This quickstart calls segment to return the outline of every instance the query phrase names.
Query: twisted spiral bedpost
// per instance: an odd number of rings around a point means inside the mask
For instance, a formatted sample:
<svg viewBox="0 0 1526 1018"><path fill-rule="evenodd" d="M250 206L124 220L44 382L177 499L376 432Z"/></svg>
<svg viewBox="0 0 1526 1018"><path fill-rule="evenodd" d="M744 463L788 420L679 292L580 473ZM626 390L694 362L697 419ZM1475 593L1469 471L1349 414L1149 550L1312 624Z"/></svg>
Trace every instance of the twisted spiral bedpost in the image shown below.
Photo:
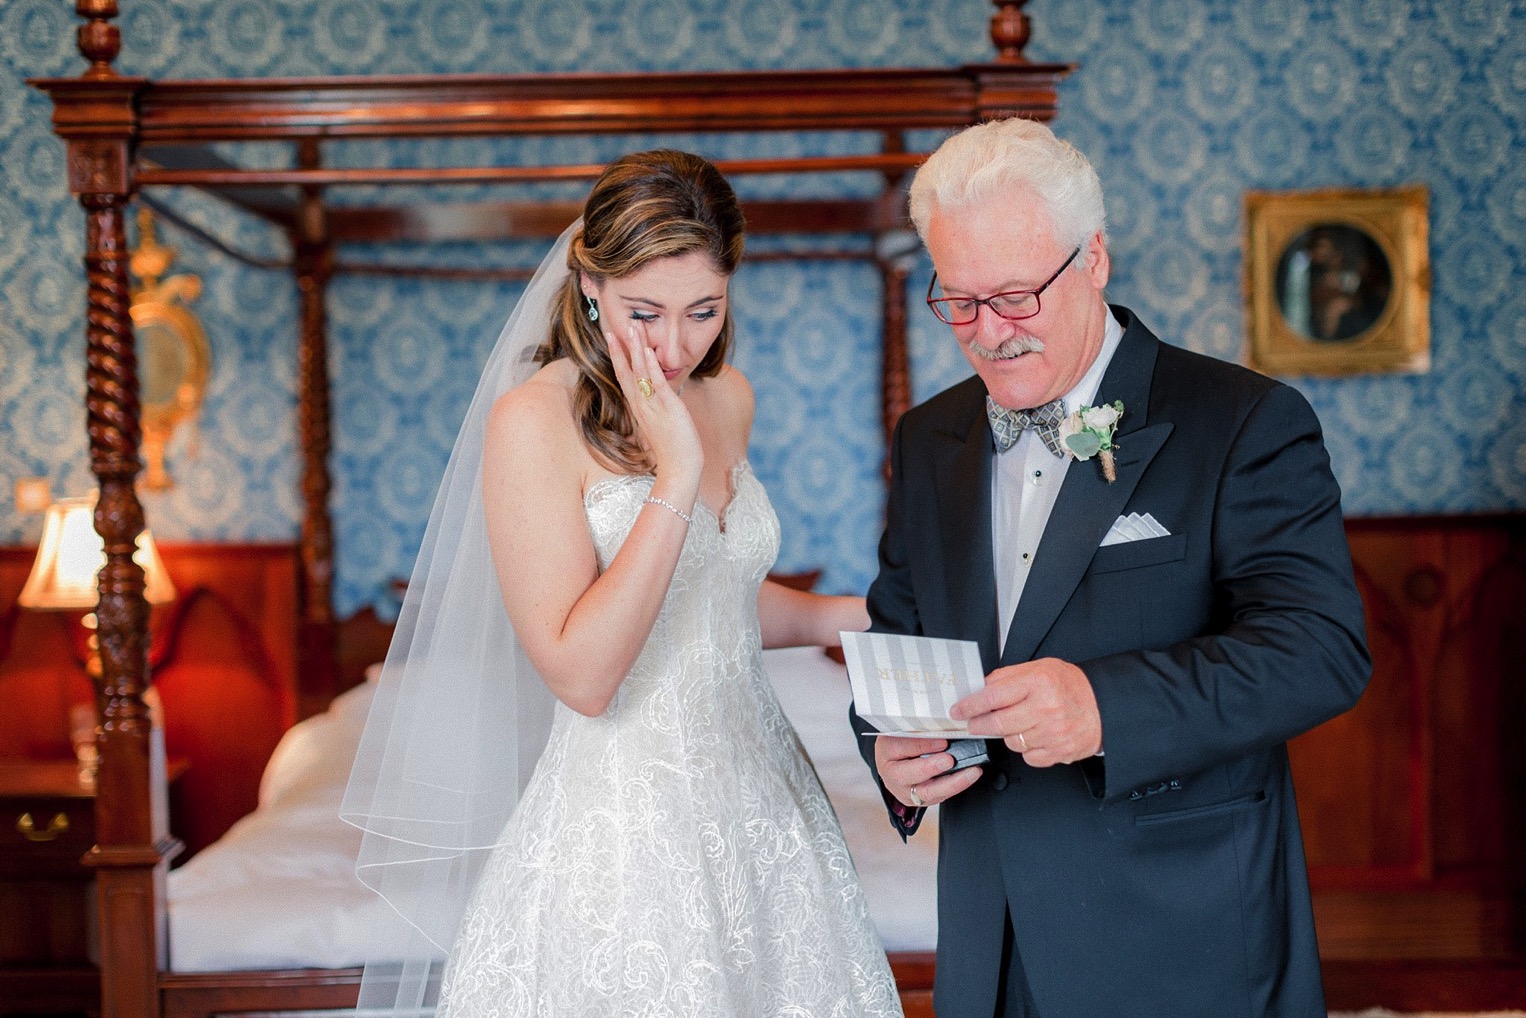
<svg viewBox="0 0 1526 1018"><path fill-rule="evenodd" d="M100 722L95 844L83 861L95 871L100 936L99 953L103 1018L157 1018L160 1012L158 975L166 960L164 874L179 845L168 835L163 745L144 697L150 686L148 662L149 615L143 571L133 557L145 517L134 486L141 468L139 383L128 279L127 207L133 193L132 158L138 131L137 100L145 81L120 75L112 65L120 49L117 0L77 0L79 51L89 64L78 78L37 81L54 99L54 129L66 143L69 186L84 207L86 223L86 408L91 468L100 485L94 522L104 544L105 562L98 575L97 636L100 666L95 679Z"/></svg>

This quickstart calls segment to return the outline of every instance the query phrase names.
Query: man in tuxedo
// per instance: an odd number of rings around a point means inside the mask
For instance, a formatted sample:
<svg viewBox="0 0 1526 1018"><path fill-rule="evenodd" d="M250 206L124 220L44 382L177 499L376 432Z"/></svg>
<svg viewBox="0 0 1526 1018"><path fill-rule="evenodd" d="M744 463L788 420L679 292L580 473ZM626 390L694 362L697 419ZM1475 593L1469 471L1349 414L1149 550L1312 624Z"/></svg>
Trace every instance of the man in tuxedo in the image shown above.
<svg viewBox="0 0 1526 1018"><path fill-rule="evenodd" d="M1161 343L1130 310L1104 302L1109 265L1100 182L1086 158L1039 123L1016 119L978 125L949 139L915 176L911 213L937 270L928 301L949 327L976 374L905 414L894 438L887 522L868 604L875 631L977 641L988 673L984 689L956 704L953 715L989 741L986 765L956 770L942 740L861 739L898 831L913 835L926 806L941 804L936 1010L940 1018L1045 1018L1325 1016L1306 872L1285 742L1353 706L1371 673L1336 485L1315 414L1297 391L1248 370ZM1065 439L1090 421L1090 436L1113 450L1078 459ZM1121 402L1121 414L1070 415Z"/></svg>

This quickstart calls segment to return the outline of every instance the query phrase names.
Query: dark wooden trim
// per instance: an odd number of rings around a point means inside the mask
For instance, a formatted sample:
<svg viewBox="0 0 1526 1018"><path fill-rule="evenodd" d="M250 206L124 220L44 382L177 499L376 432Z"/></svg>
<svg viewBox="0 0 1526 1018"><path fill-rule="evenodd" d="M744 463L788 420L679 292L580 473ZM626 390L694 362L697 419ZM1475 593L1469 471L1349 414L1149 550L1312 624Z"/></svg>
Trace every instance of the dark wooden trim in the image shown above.
<svg viewBox="0 0 1526 1018"><path fill-rule="evenodd" d="M284 1010L300 1008L354 1008L362 971L356 968L193 973L165 973L159 978L164 1018L206 1018L221 1011ZM889 957L898 988L903 992L931 990L934 970L934 955L930 952L892 952Z"/></svg>
<svg viewBox="0 0 1526 1018"><path fill-rule="evenodd" d="M1464 529L1495 529L1502 526L1518 535L1526 535L1526 511L1500 511L1500 512L1411 515L1365 515L1347 516L1344 521L1348 532L1357 533L1378 530L1419 530L1443 527L1453 530Z"/></svg>
<svg viewBox="0 0 1526 1018"><path fill-rule="evenodd" d="M1344 874L1339 867L1314 867L1321 881L1327 885L1341 879L1372 881L1375 886L1400 884L1407 880L1413 885L1429 881L1435 874L1431 811L1432 787L1431 702L1426 674L1413 658L1406 658L1404 682L1408 692L1403 704L1408 708L1407 770L1403 787L1390 790L1395 801L1402 799L1408 808L1408 863L1379 867L1349 867ZM1353 560L1353 572L1365 606L1369 640L1375 633L1401 644L1406 643L1411 621L1404 610L1368 571L1360 553ZM1364 527L1362 534L1377 534L1386 528Z"/></svg>
<svg viewBox="0 0 1526 1018"><path fill-rule="evenodd" d="M604 163L543 166L497 166L304 169L208 169L178 170L139 168L134 178L138 186L189 186L208 187L303 185L332 186L508 184L596 179L604 170ZM812 156L717 160L713 164L725 175L760 174L901 169L913 168L927 157L921 153Z"/></svg>
<svg viewBox="0 0 1526 1018"><path fill-rule="evenodd" d="M896 424L911 405L911 381L907 329L907 284L909 269L900 259L881 259L879 263L882 285L882 326L881 409L883 440L883 472L888 481L890 468L889 451Z"/></svg>
<svg viewBox="0 0 1526 1018"><path fill-rule="evenodd" d="M935 952L889 952L888 955L898 988L904 990L932 989L935 966Z"/></svg>
<svg viewBox="0 0 1526 1018"><path fill-rule="evenodd" d="M210 1018L214 1015L234 1011L278 1011L302 1009L340 1009L356 1007L362 969L351 968L194 973L163 973L159 980L163 1018Z"/></svg>
<svg viewBox="0 0 1526 1018"><path fill-rule="evenodd" d="M160 145L139 149L138 164L141 168L172 171L239 170L237 165L225 159L210 147L199 145ZM299 203L293 191L266 188L242 189L229 187L218 190L219 196L237 206L285 229L296 229Z"/></svg>
<svg viewBox="0 0 1526 1018"><path fill-rule="evenodd" d="M100 1008L101 975L98 969L90 966L48 966L44 967L20 967L0 969L0 1013L44 1014L63 1011L94 1012Z"/></svg>
<svg viewBox="0 0 1526 1018"><path fill-rule="evenodd" d="M984 119L1018 114L1048 120L1055 114L1057 84L1074 66L1010 61L950 68L513 75L410 76L152 81L115 75L28 79L55 99L55 128L65 137L82 136L99 127L114 132L116 116L101 117L95 103L110 94L109 108L121 109L121 97L133 98L138 141L146 146L225 140L290 140L302 137L369 138L690 132L953 129ZM320 182L312 177L286 182Z"/></svg>
<svg viewBox="0 0 1526 1018"><path fill-rule="evenodd" d="M540 239L554 239L581 214L582 200L529 202L438 202L393 206L338 206L327 209L328 234L333 244L402 242L428 244Z"/></svg>
<svg viewBox="0 0 1526 1018"><path fill-rule="evenodd" d="M331 206L326 209L327 236L333 244L406 242L426 244L539 239L554 239L581 214L582 201L435 202L393 206ZM772 234L855 234L907 227L904 200L897 194L869 198L760 200L742 202L749 236Z"/></svg>
<svg viewBox="0 0 1526 1018"><path fill-rule="evenodd" d="M236 558L249 559L268 559L272 553L295 547L295 543L288 541L252 541L254 542L215 543L216 553L219 560ZM166 554L203 551L208 547L208 543L199 541L157 542L162 553Z"/></svg>
<svg viewBox="0 0 1526 1018"><path fill-rule="evenodd" d="M297 229L292 232L296 278L300 299L300 331L298 353L299 437L302 454L301 486L304 509L301 529L302 601L299 672L303 702L326 701L335 694L335 624L332 594L335 549L329 501L332 486L329 465L332 449L332 435L327 336L326 297L333 270L333 251L327 235L327 219L320 190L312 186L303 189ZM306 138L298 143L298 157L301 165L312 170L321 164L321 151L316 142Z"/></svg>
<svg viewBox="0 0 1526 1018"><path fill-rule="evenodd" d="M1065 64L991 64L957 68L587 74L420 76L188 80L150 83L139 97L144 143L225 140L273 140L300 137L378 137L734 131L956 128L984 118L1014 114L1049 118L1054 114L1054 87L1073 67ZM51 91L76 87L77 79L40 79L37 85Z"/></svg>
<svg viewBox="0 0 1526 1018"><path fill-rule="evenodd" d="M397 263L379 263L335 260L332 267L333 275L356 275L486 282L522 282L534 277L534 268L453 267ZM821 261L876 261L872 252L834 249L805 251L758 252L747 255L746 263Z"/></svg>
<svg viewBox="0 0 1526 1018"><path fill-rule="evenodd" d="M1376 961L1327 961L1322 965L1327 1005L1332 1009L1359 1011L1377 1007L1403 1012L1454 1011L1465 1012L1520 1008L1526 1001L1526 959L1405 959Z"/></svg>

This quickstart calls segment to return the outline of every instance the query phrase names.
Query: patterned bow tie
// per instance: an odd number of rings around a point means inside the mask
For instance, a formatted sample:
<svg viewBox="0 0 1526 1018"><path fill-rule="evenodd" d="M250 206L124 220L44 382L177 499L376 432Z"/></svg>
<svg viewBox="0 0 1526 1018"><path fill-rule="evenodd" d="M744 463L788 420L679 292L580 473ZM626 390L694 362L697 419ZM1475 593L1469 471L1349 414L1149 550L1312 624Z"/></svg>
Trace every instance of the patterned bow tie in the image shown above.
<svg viewBox="0 0 1526 1018"><path fill-rule="evenodd" d="M1063 399L1057 399L1039 407L1027 410L1012 410L1001 406L988 395L986 405L992 432L999 451L1005 451L1015 444L1024 428L1033 427L1047 449L1058 458L1065 455L1059 432L1060 425L1067 415Z"/></svg>

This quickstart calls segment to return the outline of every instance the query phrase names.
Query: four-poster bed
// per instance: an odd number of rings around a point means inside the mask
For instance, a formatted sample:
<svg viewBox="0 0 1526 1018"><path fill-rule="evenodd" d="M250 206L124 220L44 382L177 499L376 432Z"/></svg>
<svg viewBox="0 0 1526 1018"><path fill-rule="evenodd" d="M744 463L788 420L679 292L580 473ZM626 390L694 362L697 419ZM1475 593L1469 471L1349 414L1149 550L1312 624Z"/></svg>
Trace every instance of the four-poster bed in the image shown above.
<svg viewBox="0 0 1526 1018"><path fill-rule="evenodd" d="M330 394L327 373L325 290L336 272L397 272L397 268L347 263L335 253L343 243L552 238L577 214L575 201L519 201L488 204L463 217L460 205L329 205L325 189L366 184L383 195L403 184L513 184L592 179L600 166L564 165L405 168L324 166L325 141L675 133L868 132L881 140L877 152L717 161L729 176L871 171L882 181L873 197L747 202L750 233L868 236L876 241L905 236L903 178L926 154L908 149L907 131L953 129L996 116L1051 118L1056 112L1056 85L1069 66L1027 63L1021 54L1028 32L1021 1L996 3L990 27L998 56L993 63L941 69L184 81L122 77L112 66L120 46L116 0L77 0L80 50L90 64L81 77L32 81L54 101L54 130L67 144L69 185L86 210L87 410L92 469L101 486L95 520L108 554L100 579L101 719L97 843L84 860L96 875L104 1015L151 1015L352 1006L358 973L352 970L253 971L179 974L166 971L165 871L179 847L162 824L164 788L150 778L148 614L141 571L130 558L144 515L134 487L140 470L138 388L127 275L126 205L143 189L167 186L203 187L287 232L300 299L299 390L303 496L297 634L298 690L307 715L340 693L332 589L334 546L329 511ZM877 264L883 281L882 417L887 431L909 403L904 246L877 242L861 250L819 252L820 257L857 257ZM206 147L223 141L289 145L294 165L286 169L242 169ZM903 957L896 968L904 989L927 988L930 962ZM420 269L460 277L504 278L505 273Z"/></svg>

